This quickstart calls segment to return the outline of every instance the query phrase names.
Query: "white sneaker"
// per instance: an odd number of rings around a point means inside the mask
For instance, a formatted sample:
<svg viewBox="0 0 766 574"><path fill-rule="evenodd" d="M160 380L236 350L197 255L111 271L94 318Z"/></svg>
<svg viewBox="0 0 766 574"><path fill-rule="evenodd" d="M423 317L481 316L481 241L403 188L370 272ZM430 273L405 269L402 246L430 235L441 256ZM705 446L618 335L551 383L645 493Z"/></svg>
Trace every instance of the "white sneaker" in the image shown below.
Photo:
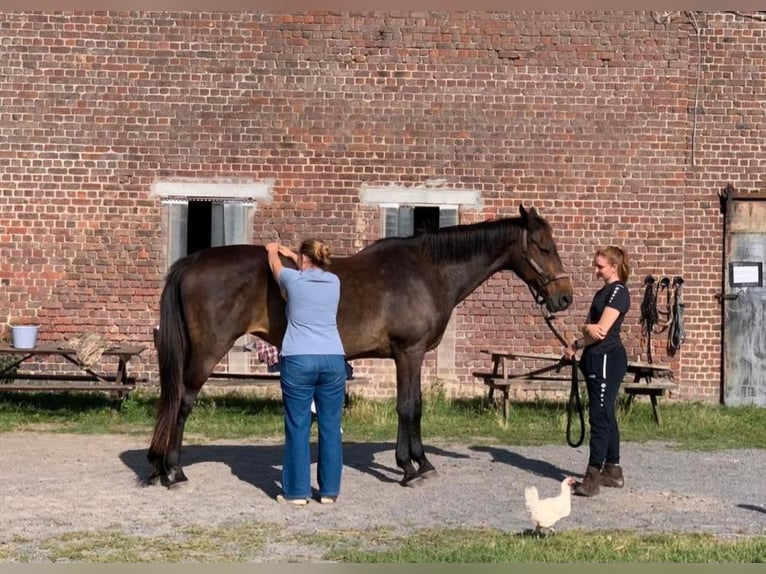
<svg viewBox="0 0 766 574"><path fill-rule="evenodd" d="M301 498L295 499L289 499L285 498L283 494L278 494L276 497L277 502L281 504L285 504L295 506L303 506L307 505L309 501L306 499Z"/></svg>

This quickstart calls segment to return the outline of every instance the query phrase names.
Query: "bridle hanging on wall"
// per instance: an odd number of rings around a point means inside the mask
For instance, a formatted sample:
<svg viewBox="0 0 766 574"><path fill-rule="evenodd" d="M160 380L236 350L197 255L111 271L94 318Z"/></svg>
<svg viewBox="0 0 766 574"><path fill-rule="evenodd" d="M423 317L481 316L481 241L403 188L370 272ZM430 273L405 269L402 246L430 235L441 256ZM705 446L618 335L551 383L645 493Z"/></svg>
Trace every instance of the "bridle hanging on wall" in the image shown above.
<svg viewBox="0 0 766 574"><path fill-rule="evenodd" d="M675 276L672 282L671 322L669 328L667 350L669 355L673 356L685 339L684 322L684 316L685 304L683 301L682 287L684 282L683 277Z"/></svg>
<svg viewBox="0 0 766 574"><path fill-rule="evenodd" d="M641 305L641 315L640 322L642 329L642 335L646 337L647 351L647 362L653 363L651 337L654 327L658 321L658 314L656 304L656 297L655 278L651 275L647 275L644 280L644 294Z"/></svg>
<svg viewBox="0 0 766 574"><path fill-rule="evenodd" d="M671 281L669 277L663 276L659 278L659 283L655 291L655 298L656 300L655 307L657 311L658 319L654 329L654 333L659 334L669 327L672 321L671 294ZM665 301L663 306L660 300L663 293Z"/></svg>
<svg viewBox="0 0 766 574"><path fill-rule="evenodd" d="M651 338L653 333L658 335L668 329L668 336L666 348L668 355L673 356L685 338L683 322L685 306L683 302L682 292L683 278L678 275L671 280L668 276L661 276L658 282L651 274L644 279L644 295L641 305L641 317L642 335L646 337L647 345L647 359L648 363L653 363ZM664 291L664 304L660 301Z"/></svg>

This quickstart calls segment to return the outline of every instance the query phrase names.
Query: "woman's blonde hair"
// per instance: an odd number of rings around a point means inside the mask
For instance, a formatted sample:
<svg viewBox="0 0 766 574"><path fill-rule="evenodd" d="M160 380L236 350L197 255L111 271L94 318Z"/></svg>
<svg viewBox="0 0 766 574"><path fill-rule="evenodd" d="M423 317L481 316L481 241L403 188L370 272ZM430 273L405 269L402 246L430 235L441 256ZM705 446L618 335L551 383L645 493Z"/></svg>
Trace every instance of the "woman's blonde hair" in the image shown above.
<svg viewBox="0 0 766 574"><path fill-rule="evenodd" d="M307 239L302 242L299 252L309 258L313 265L321 269L325 269L330 266L331 262L330 260L331 250L325 243L317 239Z"/></svg>
<svg viewBox="0 0 766 574"><path fill-rule="evenodd" d="M630 273L630 269L628 261L628 257L624 250L615 246L607 246L597 250L595 256L602 256L611 264L616 266L619 278L623 282L627 282Z"/></svg>

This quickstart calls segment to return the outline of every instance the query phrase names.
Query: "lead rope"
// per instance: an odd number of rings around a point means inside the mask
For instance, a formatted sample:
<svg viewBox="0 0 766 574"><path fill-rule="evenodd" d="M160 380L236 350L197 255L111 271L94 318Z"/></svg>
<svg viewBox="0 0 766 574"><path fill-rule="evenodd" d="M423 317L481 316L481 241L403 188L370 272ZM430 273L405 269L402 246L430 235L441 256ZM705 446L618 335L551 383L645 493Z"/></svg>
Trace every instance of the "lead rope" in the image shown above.
<svg viewBox="0 0 766 574"><path fill-rule="evenodd" d="M578 367L576 359L572 358L569 362L571 363L571 383L569 399L567 405L566 441L569 446L575 448L579 447L583 443L585 434L584 419L584 410L581 399L578 381ZM572 440L571 430L573 415L575 412L579 415L580 431L579 437L576 442Z"/></svg>
<svg viewBox="0 0 766 574"><path fill-rule="evenodd" d="M584 410L581 399L578 380L578 367L576 358L569 360L562 357L555 371L560 372L561 368L568 362L571 367L571 381L570 392L567 405L566 440L568 445L574 448L578 447L583 443L585 434L584 417ZM545 321L549 328L565 348L570 345L563 336L552 323L554 316L541 307L542 314ZM572 421L574 412L578 414L580 425L580 435L576 442L572 440Z"/></svg>

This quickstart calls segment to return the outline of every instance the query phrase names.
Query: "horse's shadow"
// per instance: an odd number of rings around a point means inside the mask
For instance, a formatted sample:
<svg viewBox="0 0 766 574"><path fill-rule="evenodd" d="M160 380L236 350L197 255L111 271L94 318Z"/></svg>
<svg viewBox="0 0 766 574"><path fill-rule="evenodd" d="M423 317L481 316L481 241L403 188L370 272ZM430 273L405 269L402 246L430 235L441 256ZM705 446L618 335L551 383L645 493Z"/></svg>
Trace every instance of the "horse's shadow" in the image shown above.
<svg viewBox="0 0 766 574"><path fill-rule="evenodd" d="M487 453L491 455L493 460L497 462L507 464L536 475L560 481L567 477L572 475L572 473L548 462L543 460L530 458L506 449L486 446L471 446L470 450Z"/></svg>
<svg viewBox="0 0 766 574"><path fill-rule="evenodd" d="M737 507L761 513L765 513L766 515L766 507L757 505L743 503L735 505L737 506Z"/></svg>
<svg viewBox="0 0 766 574"><path fill-rule="evenodd" d="M283 444L272 445L184 445L182 462L187 475L193 480L193 465L206 462L221 463L229 467L233 475L261 490L272 497L280 492ZM387 453L394 459L395 444L382 442L374 443L363 443L343 442L344 467L351 468L372 476L383 482L392 483L401 481L402 472L396 467L380 463L375 459L378 453ZM124 451L120 455L121 461L135 473L137 482L145 483L151 471L146 449ZM427 454L453 458L467 458L467 455L434 447L425 447ZM312 461L317 461L316 443L311 444Z"/></svg>

